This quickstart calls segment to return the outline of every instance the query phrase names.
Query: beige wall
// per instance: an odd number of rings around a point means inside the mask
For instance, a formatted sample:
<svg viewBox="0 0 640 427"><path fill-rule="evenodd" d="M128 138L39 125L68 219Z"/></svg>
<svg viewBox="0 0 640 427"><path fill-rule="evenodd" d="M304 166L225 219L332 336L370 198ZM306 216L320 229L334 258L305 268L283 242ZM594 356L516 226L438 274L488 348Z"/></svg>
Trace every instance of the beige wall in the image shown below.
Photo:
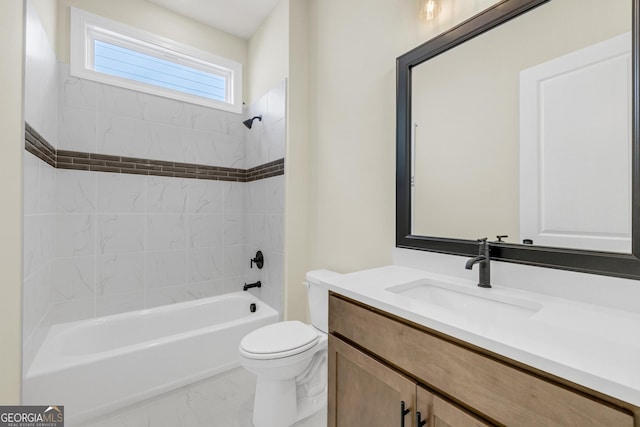
<svg viewBox="0 0 640 427"><path fill-rule="evenodd" d="M247 94L248 106L270 90L289 75L289 14L290 0L281 0L249 40L248 47L248 57L249 67L248 74Z"/></svg>
<svg viewBox="0 0 640 427"><path fill-rule="evenodd" d="M311 184L309 188L311 228L311 268L328 268L343 273L392 263L391 254L395 238L395 58L419 43L420 26L417 0L388 1L384 0L313 0L311 9L310 60L311 156Z"/></svg>
<svg viewBox="0 0 640 427"><path fill-rule="evenodd" d="M398 2L354 0L347 2L339 0L282 0L289 3L289 64L288 123L285 226L285 318L305 320L307 315L306 292L300 285L307 270L325 268L347 272L391 263L391 252L395 237L395 59L399 55L474 14L495 0L481 0L474 3L475 9L465 0L452 0L437 21L426 23L418 21L419 0L403 0ZM277 54L264 43L262 54L273 56L259 65L251 59L250 97L260 95L260 77L269 82L268 74L255 77L253 73L263 73L265 66L278 76ZM258 44L251 40L250 50Z"/></svg>
<svg viewBox="0 0 640 427"><path fill-rule="evenodd" d="M441 15L435 21L423 22L418 19L419 0L404 0L392 2L381 0L312 0L310 17L310 136L311 140L309 201L310 217L310 268L326 268L347 272L392 263L391 250L395 245L395 58L443 31L454 26L496 2L492 0L452 0L444 3Z"/></svg>
<svg viewBox="0 0 640 427"><path fill-rule="evenodd" d="M56 47L57 33L57 0L31 0L32 4L35 8L42 25L50 41L52 46Z"/></svg>
<svg viewBox="0 0 640 427"><path fill-rule="evenodd" d="M73 6L87 11L170 39L240 63L244 65L244 87L247 88L247 57L248 45L247 41L175 13L153 3L143 0L58 0L58 26L57 51L58 61L69 63L69 24L70 16L69 7ZM246 93L242 98L247 99Z"/></svg>
<svg viewBox="0 0 640 427"><path fill-rule="evenodd" d="M285 184L286 189L285 212L285 318L307 321L306 289L301 285L309 268L310 226L309 220L310 180L309 159L309 38L308 34L309 18L309 0L296 0L290 2L289 19L289 42L290 60L289 65L287 123L287 142Z"/></svg>
<svg viewBox="0 0 640 427"><path fill-rule="evenodd" d="M2 98L0 105L0 155L5 163L0 170L2 205L0 228L0 311L0 404L4 405L20 403L21 375L21 351L22 329L21 318L22 292L22 164L24 127L23 122L23 70L24 18L23 3L19 1L2 1L0 5L0 49L3 53L0 71L0 91Z"/></svg>

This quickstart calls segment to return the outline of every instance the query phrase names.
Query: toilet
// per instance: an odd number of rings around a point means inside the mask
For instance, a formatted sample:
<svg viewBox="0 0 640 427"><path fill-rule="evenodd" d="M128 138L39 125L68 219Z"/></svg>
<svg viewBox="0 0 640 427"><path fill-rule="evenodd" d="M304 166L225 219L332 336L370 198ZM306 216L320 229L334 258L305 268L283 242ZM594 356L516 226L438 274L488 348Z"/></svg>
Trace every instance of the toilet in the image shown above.
<svg viewBox="0 0 640 427"><path fill-rule="evenodd" d="M326 407L327 399L328 290L320 286L321 280L340 274L327 270L317 270L306 273L311 322L311 326L298 321L284 321L259 328L244 337L239 346L241 362L245 369L255 374L257 379L253 415L253 426L258 427L281 427L290 426L299 420L305 418Z"/></svg>

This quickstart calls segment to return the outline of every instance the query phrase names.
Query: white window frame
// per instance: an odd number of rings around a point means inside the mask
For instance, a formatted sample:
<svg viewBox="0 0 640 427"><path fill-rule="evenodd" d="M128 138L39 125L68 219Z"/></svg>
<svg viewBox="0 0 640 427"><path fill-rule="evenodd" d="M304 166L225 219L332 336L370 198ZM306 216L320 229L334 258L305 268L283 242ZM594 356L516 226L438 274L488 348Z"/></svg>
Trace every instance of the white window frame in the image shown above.
<svg viewBox="0 0 640 427"><path fill-rule="evenodd" d="M242 64L174 41L76 8L71 7L70 48L70 72L73 76L129 89L241 114L242 110ZM121 77L94 71L94 40L99 40L184 65L224 77L227 81L226 101L224 102L136 81Z"/></svg>

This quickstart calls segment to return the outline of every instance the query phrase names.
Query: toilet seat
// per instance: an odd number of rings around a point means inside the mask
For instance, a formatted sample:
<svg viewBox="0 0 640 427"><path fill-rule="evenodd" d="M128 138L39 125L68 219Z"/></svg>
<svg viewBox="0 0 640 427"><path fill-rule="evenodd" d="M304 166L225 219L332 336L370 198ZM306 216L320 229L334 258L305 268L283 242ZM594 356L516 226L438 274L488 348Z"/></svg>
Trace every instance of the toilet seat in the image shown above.
<svg viewBox="0 0 640 427"><path fill-rule="evenodd" d="M315 328L298 321L286 321L266 326L250 333L242 339L239 348L241 354L245 357L251 359L276 359L288 357L304 352L317 344L320 338L318 333Z"/></svg>

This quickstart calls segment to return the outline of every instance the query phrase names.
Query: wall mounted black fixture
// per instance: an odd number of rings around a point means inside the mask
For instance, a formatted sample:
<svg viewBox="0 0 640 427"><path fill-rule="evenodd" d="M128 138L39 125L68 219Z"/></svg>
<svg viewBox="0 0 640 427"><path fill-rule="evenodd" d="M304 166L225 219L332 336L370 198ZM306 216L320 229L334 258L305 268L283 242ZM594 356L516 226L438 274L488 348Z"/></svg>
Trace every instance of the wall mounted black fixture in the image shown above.
<svg viewBox="0 0 640 427"><path fill-rule="evenodd" d="M264 260L263 253L259 250L258 250L255 257L250 260L250 268L254 268L253 267L254 262L258 269L262 269L264 265Z"/></svg>
<svg viewBox="0 0 640 427"><path fill-rule="evenodd" d="M245 291L246 291L251 288L261 288L261 281L257 281L257 282L249 284L245 283L243 289Z"/></svg>
<svg viewBox="0 0 640 427"><path fill-rule="evenodd" d="M253 118L243 121L243 124L249 129L253 128L252 127L253 121L257 119L260 121L262 121L262 115L257 115L259 116L254 116Z"/></svg>

